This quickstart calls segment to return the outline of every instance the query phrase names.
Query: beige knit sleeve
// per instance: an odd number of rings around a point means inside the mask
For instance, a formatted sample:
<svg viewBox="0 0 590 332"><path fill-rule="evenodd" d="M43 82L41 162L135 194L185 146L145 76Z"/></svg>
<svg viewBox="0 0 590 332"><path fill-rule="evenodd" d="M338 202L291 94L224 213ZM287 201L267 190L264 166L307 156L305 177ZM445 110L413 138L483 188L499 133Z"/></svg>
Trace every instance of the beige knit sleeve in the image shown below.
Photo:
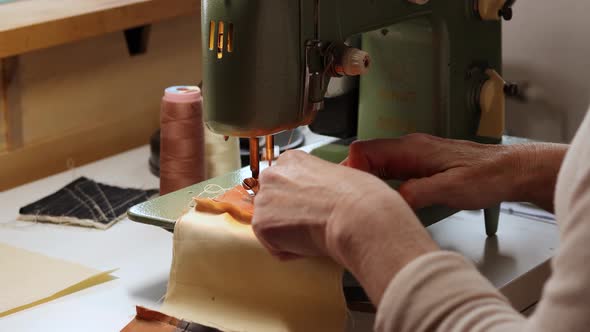
<svg viewBox="0 0 590 332"><path fill-rule="evenodd" d="M457 332L566 331L570 332L583 331L590 331L590 171L583 175L577 174L577 185L570 188L573 192L567 211L560 220L561 246L552 263L552 275L544 288L542 298L532 316L526 319L513 309L508 302L476 269L472 264L458 254L443 251L422 256L404 268L390 283L379 306L375 328L378 332L394 331L407 332L434 331Z"/></svg>
<svg viewBox="0 0 590 332"><path fill-rule="evenodd" d="M380 332L391 331L410 331L414 332L427 331L478 331L521 331L526 319L511 308L507 300L479 273L472 264L458 254L442 251L423 256L409 264L391 281L379 305L375 329Z"/></svg>

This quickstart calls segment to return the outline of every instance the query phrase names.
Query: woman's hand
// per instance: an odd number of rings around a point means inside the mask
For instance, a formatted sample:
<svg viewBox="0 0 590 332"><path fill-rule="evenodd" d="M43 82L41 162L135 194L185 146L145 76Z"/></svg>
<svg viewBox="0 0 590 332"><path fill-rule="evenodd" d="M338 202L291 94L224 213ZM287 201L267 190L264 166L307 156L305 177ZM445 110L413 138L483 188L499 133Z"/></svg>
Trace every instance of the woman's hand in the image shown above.
<svg viewBox="0 0 590 332"><path fill-rule="evenodd" d="M435 205L443 205L460 209L477 209L491 207L503 201L530 201L552 211L553 194L558 171L568 146L556 144L528 144L508 146L479 144L467 141L445 139L423 134L413 134L396 139L385 139L355 142L351 145L349 157L342 164L374 174L384 179L405 180L398 191L414 209Z"/></svg>
<svg viewBox="0 0 590 332"><path fill-rule="evenodd" d="M362 284L374 303L378 303L382 294L392 277L404 266L418 256L437 249L436 245L422 226L413 212L400 196L380 179L365 172L333 164L299 151L291 151L282 155L273 166L263 171L260 177L260 188L255 200L255 211L252 223L255 234L271 253L285 259L300 256L329 256L351 271Z"/></svg>

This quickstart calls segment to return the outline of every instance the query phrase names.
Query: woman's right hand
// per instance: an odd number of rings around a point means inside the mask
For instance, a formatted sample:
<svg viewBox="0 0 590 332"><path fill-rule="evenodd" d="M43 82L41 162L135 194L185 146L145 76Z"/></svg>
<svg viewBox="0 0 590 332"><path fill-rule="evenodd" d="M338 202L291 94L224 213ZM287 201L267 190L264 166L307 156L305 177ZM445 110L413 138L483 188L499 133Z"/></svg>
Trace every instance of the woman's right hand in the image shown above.
<svg viewBox="0 0 590 332"><path fill-rule="evenodd" d="M355 142L351 145L349 156L342 164L374 174L384 179L404 181L399 189L400 195L415 209L436 205L442 205L459 209L477 209L491 207L503 201L530 201L550 210L552 209L553 194L558 171L568 146L556 144L525 144L508 146L480 144L468 141L445 139L424 134L412 134L396 139L381 139Z"/></svg>

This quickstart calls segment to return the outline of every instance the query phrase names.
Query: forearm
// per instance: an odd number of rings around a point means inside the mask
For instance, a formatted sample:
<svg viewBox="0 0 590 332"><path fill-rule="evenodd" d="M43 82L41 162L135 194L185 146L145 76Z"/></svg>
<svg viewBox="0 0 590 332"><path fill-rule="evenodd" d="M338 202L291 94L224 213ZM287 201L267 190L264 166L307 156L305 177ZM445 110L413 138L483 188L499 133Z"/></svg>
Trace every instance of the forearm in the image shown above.
<svg viewBox="0 0 590 332"><path fill-rule="evenodd" d="M408 234L405 241L394 246L389 242L385 241L374 241L376 237L368 240L363 247L364 250L358 250L359 255L351 255L351 259L347 261L347 269L354 275L365 291L372 303L377 307L381 301L384 293L392 278L407 265L421 256L439 250L438 246L430 239L423 241L411 241L413 235Z"/></svg>
<svg viewBox="0 0 590 332"><path fill-rule="evenodd" d="M530 202L548 211L553 211L553 204L555 188L559 171L569 145L548 143L536 143L532 144L515 145L510 148L515 161L515 166L518 170L516 178L513 182L513 189L511 201L525 201Z"/></svg>
<svg viewBox="0 0 590 332"><path fill-rule="evenodd" d="M349 208L340 210L335 219L329 226L327 232L329 250L334 258L338 261L357 278L374 304L378 305L385 290L391 279L405 266L418 257L439 249L420 222L414 213L398 194L384 186L383 191L378 195L368 196L345 203ZM364 209L364 213L356 214Z"/></svg>

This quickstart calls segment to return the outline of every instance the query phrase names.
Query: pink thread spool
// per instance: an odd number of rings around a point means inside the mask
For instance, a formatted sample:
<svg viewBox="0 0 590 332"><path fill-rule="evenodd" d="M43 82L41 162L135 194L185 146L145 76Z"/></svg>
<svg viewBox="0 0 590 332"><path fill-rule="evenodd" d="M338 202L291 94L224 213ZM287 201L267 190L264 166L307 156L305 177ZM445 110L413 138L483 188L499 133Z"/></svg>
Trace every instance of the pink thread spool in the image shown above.
<svg viewBox="0 0 590 332"><path fill-rule="evenodd" d="M206 180L204 129L202 115L202 98L200 89L195 86L174 86L166 89L161 105L160 122L161 129L160 156L160 196L200 182Z"/></svg>

